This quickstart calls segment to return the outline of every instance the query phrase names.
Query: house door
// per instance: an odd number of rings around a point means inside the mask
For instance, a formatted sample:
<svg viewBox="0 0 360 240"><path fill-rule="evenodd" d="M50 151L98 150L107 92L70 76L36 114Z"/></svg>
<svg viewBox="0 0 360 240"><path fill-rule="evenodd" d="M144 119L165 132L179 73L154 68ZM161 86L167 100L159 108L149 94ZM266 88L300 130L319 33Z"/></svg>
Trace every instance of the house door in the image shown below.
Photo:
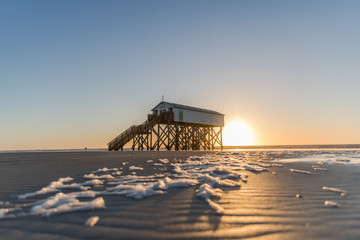
<svg viewBox="0 0 360 240"><path fill-rule="evenodd" d="M179 122L183 122L183 112L181 109L179 112Z"/></svg>

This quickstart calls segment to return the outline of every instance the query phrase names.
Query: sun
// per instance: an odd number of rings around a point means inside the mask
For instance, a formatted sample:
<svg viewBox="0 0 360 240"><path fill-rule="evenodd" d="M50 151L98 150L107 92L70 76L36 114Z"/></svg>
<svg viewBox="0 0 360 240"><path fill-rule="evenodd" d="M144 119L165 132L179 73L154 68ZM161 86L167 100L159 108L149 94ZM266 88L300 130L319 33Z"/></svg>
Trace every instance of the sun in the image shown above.
<svg viewBox="0 0 360 240"><path fill-rule="evenodd" d="M223 131L223 144L226 146L239 146L254 145L254 133L252 129L247 123L240 121L234 121L225 126L225 127Z"/></svg>

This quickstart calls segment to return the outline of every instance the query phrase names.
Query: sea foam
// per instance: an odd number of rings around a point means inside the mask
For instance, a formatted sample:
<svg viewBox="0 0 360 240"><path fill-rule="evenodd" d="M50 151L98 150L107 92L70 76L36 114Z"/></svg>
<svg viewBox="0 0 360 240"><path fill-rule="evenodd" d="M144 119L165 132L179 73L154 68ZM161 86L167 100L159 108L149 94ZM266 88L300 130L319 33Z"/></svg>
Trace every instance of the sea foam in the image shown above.
<svg viewBox="0 0 360 240"><path fill-rule="evenodd" d="M105 207L105 203L102 196L109 195L121 195L135 199L139 199L165 193L170 188L198 186L195 190L197 197L205 201L216 214L224 214L226 210L217 202L222 196L222 190L220 188L226 187L227 192L230 188L237 189L241 186L240 182L247 182L248 176L246 172L253 172L260 173L274 167L282 167L282 165L272 163L264 158L265 153L239 152L220 152L216 154L203 156L191 156L182 162L172 163L172 172L166 172L143 176L134 175L130 174L124 175L120 168L100 168L84 175L83 178L88 179L88 181L76 183L72 177L61 178L52 182L47 186L35 192L23 194L18 196L19 200L31 197L55 192L57 194L33 203L29 215L51 216L55 214L62 213L85 210L99 209ZM158 159L158 161L147 161L159 166L170 163L169 159ZM130 171L143 170L143 166L137 166L133 165L128 168ZM11 216L10 210L2 210L2 216ZM26 211L13 216L27 215ZM90 190L96 186L96 191ZM83 198L88 201L79 201ZM271 157L276 157L276 152ZM62 189L67 189L65 194ZM127 165L124 161L121 165ZM95 198L89 201L88 198Z"/></svg>
<svg viewBox="0 0 360 240"><path fill-rule="evenodd" d="M24 199L38 195L41 195L50 193L60 191L60 189L69 188L76 188L82 190L87 190L90 188L88 187L83 186L80 184L75 184L77 183L69 184L64 184L73 180L73 178L69 177L65 177L67 178L60 178L56 181L51 182L48 186L44 187L41 189L35 192L23 194L18 196L18 199Z"/></svg>
<svg viewBox="0 0 360 240"><path fill-rule="evenodd" d="M30 213L33 215L50 216L54 214L77 211L89 210L100 209L105 207L105 203L103 198L99 197L91 201L85 202L81 202L76 198L79 197L75 194L65 194L61 192L54 196L47 199L39 203L32 207Z"/></svg>

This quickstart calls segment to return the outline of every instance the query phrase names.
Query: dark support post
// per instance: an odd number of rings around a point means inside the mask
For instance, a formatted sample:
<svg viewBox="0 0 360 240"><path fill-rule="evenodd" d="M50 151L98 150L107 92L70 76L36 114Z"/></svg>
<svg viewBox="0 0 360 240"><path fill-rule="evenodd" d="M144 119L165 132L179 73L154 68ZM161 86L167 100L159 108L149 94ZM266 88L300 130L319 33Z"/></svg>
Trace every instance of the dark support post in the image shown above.
<svg viewBox="0 0 360 240"><path fill-rule="evenodd" d="M191 127L191 139L192 143L191 146L192 150L196 150L195 147L195 135L194 130L195 132L194 127Z"/></svg>
<svg viewBox="0 0 360 240"><path fill-rule="evenodd" d="M153 136L152 131L150 128L149 132L150 136L150 143L148 145L149 148L147 149L149 150L150 147L150 150L154 150L152 148L152 134Z"/></svg>
<svg viewBox="0 0 360 240"><path fill-rule="evenodd" d="M223 146L222 133L222 127L220 127L220 139L221 145L220 143L221 147L221 151L223 151Z"/></svg>
<svg viewBox="0 0 360 240"><path fill-rule="evenodd" d="M160 124L156 125L158 126L157 136L158 140L157 138L158 145L157 148L158 152L160 148Z"/></svg>
<svg viewBox="0 0 360 240"><path fill-rule="evenodd" d="M170 137L170 127L168 122L166 128L167 126L167 138L168 142L167 140L167 147L166 145L167 150L170 150L170 140L171 142Z"/></svg>
<svg viewBox="0 0 360 240"><path fill-rule="evenodd" d="M179 149L179 126L177 123L175 126L176 129L174 130L176 131L175 134L175 150L178 151Z"/></svg>
<svg viewBox="0 0 360 240"><path fill-rule="evenodd" d="M188 126L184 125L184 131L183 129L184 133L183 135L184 137L184 149L187 150L188 150L188 142L187 131L187 127Z"/></svg>

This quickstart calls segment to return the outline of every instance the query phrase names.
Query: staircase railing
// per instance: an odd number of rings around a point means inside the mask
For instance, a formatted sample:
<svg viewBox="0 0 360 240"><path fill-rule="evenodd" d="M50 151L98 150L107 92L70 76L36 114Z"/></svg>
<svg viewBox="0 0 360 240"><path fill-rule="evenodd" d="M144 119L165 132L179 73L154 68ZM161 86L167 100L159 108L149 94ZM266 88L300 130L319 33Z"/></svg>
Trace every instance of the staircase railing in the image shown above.
<svg viewBox="0 0 360 240"><path fill-rule="evenodd" d="M138 134L147 134L150 130L152 128L157 124L161 122L164 118L168 118L169 112L165 112L160 114L153 117L148 117L148 120L144 121L142 124L138 125L133 125L119 135L111 141L108 144L108 149L111 150L115 149L116 150L123 146L129 141L131 140L131 138Z"/></svg>
<svg viewBox="0 0 360 240"><path fill-rule="evenodd" d="M122 139L123 137L127 135L134 130L135 127L136 129L136 125L133 125L131 126L126 130L119 135L111 141L108 143L109 147Z"/></svg>

